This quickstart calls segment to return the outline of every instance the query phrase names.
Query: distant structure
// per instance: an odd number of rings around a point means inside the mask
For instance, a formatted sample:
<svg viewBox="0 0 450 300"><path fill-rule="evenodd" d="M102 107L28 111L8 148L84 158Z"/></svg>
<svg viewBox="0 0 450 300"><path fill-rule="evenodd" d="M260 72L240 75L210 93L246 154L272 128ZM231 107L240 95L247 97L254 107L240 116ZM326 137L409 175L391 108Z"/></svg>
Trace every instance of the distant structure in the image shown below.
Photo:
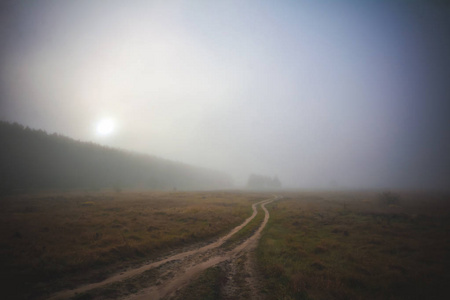
<svg viewBox="0 0 450 300"><path fill-rule="evenodd" d="M278 177L276 175L272 178L268 176L252 174L249 177L247 184L247 188L252 189L279 189L283 186L282 185Z"/></svg>

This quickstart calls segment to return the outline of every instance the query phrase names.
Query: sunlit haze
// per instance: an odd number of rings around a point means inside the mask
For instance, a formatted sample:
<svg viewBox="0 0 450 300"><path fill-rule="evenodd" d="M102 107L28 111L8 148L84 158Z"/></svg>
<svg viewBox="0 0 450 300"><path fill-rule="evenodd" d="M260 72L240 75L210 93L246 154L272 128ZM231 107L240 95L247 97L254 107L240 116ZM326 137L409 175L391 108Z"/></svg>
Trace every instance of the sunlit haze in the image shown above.
<svg viewBox="0 0 450 300"><path fill-rule="evenodd" d="M307 188L448 188L450 181L450 84L450 10L448 5L433 1L91 1L5 1L1 4L0 101L0 119L82 140L135 151L189 164L226 172L232 176L236 186L243 186L251 173L278 176L285 186Z"/></svg>
<svg viewBox="0 0 450 300"><path fill-rule="evenodd" d="M97 124L96 128L96 132L100 135L109 135L113 133L115 128L115 126L113 120L109 119L101 119Z"/></svg>

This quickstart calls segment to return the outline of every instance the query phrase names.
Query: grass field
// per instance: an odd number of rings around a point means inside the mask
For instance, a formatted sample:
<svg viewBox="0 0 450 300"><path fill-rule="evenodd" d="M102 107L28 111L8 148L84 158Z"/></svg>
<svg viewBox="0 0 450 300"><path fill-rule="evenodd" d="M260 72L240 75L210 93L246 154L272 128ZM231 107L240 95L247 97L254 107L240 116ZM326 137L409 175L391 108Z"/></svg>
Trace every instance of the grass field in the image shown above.
<svg viewBox="0 0 450 300"><path fill-rule="evenodd" d="M215 238L228 231L251 215L251 204L265 197L257 194L225 192L68 192L3 197L0 202L0 243L1 277L6 280L8 298L37 298L55 290L79 285L85 281L101 279L111 272L119 270L120 268L158 257L170 251Z"/></svg>
<svg viewBox="0 0 450 300"><path fill-rule="evenodd" d="M178 292L179 293L170 299L172 300L209 300L224 299L222 288L223 285L226 280L226 275L220 266L216 266L207 269L203 272L185 288Z"/></svg>
<svg viewBox="0 0 450 300"><path fill-rule="evenodd" d="M264 281L265 293L269 299L449 299L450 265L450 196L441 194L409 193L399 194L395 203L385 203L378 193L297 193L285 194L285 198L268 206L271 217L261 239L257 252L258 266Z"/></svg>
<svg viewBox="0 0 450 300"><path fill-rule="evenodd" d="M262 222L264 218L264 214L262 210L261 205L257 205L257 212L258 212L254 219L249 222L249 223L236 233L227 240L221 247L227 250L229 250L234 246L242 242L248 238L255 233L256 230L260 227Z"/></svg>
<svg viewBox="0 0 450 300"><path fill-rule="evenodd" d="M263 233L256 253L258 270L268 299L448 299L450 295L447 286L450 278L450 196L444 194L420 193L381 194L373 192L301 192L295 193L283 193L284 198L268 205L270 219ZM251 204L271 197L263 193L219 192L82 192L48 193L3 197L0 202L0 273L6 288L2 293L9 299L40 299L55 291L102 279L112 273L193 245L209 241L227 232L251 215ZM209 269L177 295L181 299L190 295L195 298L222 299L221 289L225 281L224 270L217 266ZM249 236L261 223L264 214L260 214L223 246L227 249ZM157 280L157 269L142 275L142 280ZM139 289L139 283L126 283L133 289ZM112 288L110 297L118 293Z"/></svg>

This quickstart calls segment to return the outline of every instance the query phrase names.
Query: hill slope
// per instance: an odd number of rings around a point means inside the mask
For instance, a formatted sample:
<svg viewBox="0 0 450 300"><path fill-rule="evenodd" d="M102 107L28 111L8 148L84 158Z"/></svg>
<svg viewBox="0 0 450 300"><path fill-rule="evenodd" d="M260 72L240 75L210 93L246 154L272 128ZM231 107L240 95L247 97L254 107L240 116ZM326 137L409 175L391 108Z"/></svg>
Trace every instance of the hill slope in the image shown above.
<svg viewBox="0 0 450 300"><path fill-rule="evenodd" d="M0 192L5 193L17 191L62 188L87 188L91 189L104 188L112 188L137 187L161 189L215 189L229 187L231 181L228 175L219 172L178 163L147 155L120 150L86 142L82 142L56 134L49 134L44 131L30 129L16 123L12 124L0 121Z"/></svg>

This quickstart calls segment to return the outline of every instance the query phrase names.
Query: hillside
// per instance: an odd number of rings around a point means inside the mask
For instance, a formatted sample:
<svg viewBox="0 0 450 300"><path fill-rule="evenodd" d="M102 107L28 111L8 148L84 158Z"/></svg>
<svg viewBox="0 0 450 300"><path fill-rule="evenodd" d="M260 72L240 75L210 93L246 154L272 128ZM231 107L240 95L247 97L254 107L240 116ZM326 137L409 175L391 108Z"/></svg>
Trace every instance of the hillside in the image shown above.
<svg viewBox="0 0 450 300"><path fill-rule="evenodd" d="M26 128L19 124L0 121L0 139L1 143L0 158L0 193L6 193L32 190L81 188L88 189L113 188L117 189L126 188L176 189L187 190L214 189L230 187L231 178L223 173L167 160L152 156L107 147L88 142L82 142L57 134L49 134L44 131Z"/></svg>

